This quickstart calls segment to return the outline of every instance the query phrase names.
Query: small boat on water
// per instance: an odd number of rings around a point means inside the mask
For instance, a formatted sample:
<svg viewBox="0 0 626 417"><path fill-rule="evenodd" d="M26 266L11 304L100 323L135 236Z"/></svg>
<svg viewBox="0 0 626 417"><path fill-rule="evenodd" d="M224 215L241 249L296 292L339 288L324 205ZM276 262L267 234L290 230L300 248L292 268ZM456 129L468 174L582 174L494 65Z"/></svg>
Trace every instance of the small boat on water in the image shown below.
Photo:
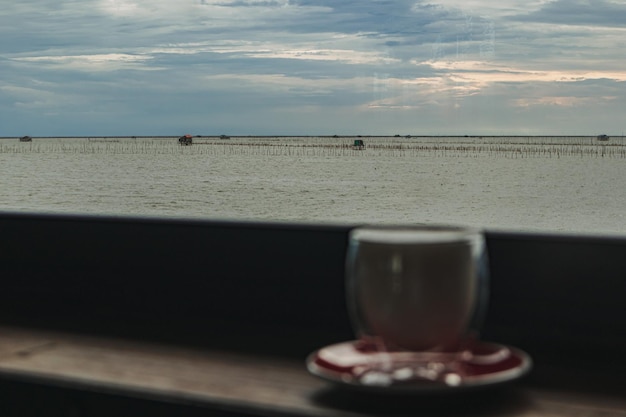
<svg viewBox="0 0 626 417"><path fill-rule="evenodd" d="M359 139L355 139L353 145L353 149L360 150L364 150L365 148L365 144L363 140Z"/></svg>
<svg viewBox="0 0 626 417"><path fill-rule="evenodd" d="M598 135L597 138L598 141L607 141L609 140L609 136L605 134L600 134L602 135Z"/></svg>
<svg viewBox="0 0 626 417"><path fill-rule="evenodd" d="M180 137L178 140L179 144L183 145L184 146L192 145L193 139L192 140L192 135L188 134L184 134L186 135Z"/></svg>
<svg viewBox="0 0 626 417"><path fill-rule="evenodd" d="M30 142L32 141L32 137L28 136L22 136L24 137L20 137L19 140L21 142Z"/></svg>

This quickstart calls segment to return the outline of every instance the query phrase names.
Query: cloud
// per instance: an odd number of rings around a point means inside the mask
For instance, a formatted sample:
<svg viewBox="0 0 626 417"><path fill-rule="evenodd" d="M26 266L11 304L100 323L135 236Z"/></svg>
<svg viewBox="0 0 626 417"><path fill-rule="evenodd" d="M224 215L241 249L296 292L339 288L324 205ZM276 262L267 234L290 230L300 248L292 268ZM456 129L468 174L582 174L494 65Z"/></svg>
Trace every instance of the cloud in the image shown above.
<svg viewBox="0 0 626 417"><path fill-rule="evenodd" d="M201 5L218 5L232 7L289 7L289 0L201 0Z"/></svg>
<svg viewBox="0 0 626 417"><path fill-rule="evenodd" d="M587 0L557 0L547 2L539 9L527 14L521 14L514 19L521 21L547 23L573 26L626 27L626 5L622 2L617 2L605 0L596 0L592 2Z"/></svg>
<svg viewBox="0 0 626 417"><path fill-rule="evenodd" d="M72 56L52 56L20 57L11 59L16 62L29 63L52 69L91 71L113 71L123 69L156 69L142 64L146 61L152 58L148 56L113 53L107 54L80 55Z"/></svg>
<svg viewBox="0 0 626 417"><path fill-rule="evenodd" d="M542 96L544 97L532 98L520 98L511 100L511 104L516 107L522 107L524 108L541 106L544 107L571 107L594 106L611 102L618 98L614 96L602 97L583 97L561 96Z"/></svg>
<svg viewBox="0 0 626 417"><path fill-rule="evenodd" d="M516 68L478 61L459 61L445 62L435 61L427 64L440 71L443 71L452 76L475 81L481 83L537 82L578 82L586 80L605 79L616 81L626 81L626 70L621 71L605 70L590 71L580 70L565 70L567 69L549 71L543 70L530 70L522 68Z"/></svg>
<svg viewBox="0 0 626 417"><path fill-rule="evenodd" d="M49 108L53 105L58 102L58 98L56 94L40 88L31 88L15 86L1 86L0 91L2 94L13 98L15 106L19 108Z"/></svg>
<svg viewBox="0 0 626 417"><path fill-rule="evenodd" d="M451 127L447 117L454 113L465 132L509 119L512 130L522 109L530 118L533 109L557 109L568 112L585 112L588 121L599 103L622 103L626 97L622 64L624 4L609 1L483 0L377 0L365 1L299 0L105 0L48 2L34 0L7 3L0 12L0 64L3 114L9 115L4 125L18 133L23 129L11 120L40 120L43 135L58 125L75 126L77 118L64 115L88 110L93 126L106 126L106 120L115 115L120 130L133 126L136 130L205 123L206 119L230 132L238 128L253 133L255 124L282 129L284 111L302 115L301 126L332 131L352 130L351 123L386 132L400 117L404 126L439 125L442 131ZM58 113L55 126L36 115ZM305 115L314 120L326 118L334 124L306 122ZM469 116L472 111L481 112L481 121ZM383 118L375 125L374 114Z"/></svg>
<svg viewBox="0 0 626 417"><path fill-rule="evenodd" d="M528 13L529 10L533 11L539 9L545 4L552 0L514 0L504 1L482 0L436 0L435 4L444 8L463 11L467 16L484 16L497 17L516 15L522 13Z"/></svg>

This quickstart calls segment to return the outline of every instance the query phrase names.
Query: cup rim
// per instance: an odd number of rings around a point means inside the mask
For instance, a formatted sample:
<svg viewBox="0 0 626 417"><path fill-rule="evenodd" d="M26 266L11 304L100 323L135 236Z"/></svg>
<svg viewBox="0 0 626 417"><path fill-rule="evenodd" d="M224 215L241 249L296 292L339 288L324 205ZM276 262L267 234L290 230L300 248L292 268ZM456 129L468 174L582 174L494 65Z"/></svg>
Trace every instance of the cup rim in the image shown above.
<svg viewBox="0 0 626 417"><path fill-rule="evenodd" d="M350 240L354 242L382 243L391 244L416 244L421 243L425 244L450 243L472 240L483 235L483 231L477 227L455 225L423 224L412 225L366 225L358 226L350 231Z"/></svg>

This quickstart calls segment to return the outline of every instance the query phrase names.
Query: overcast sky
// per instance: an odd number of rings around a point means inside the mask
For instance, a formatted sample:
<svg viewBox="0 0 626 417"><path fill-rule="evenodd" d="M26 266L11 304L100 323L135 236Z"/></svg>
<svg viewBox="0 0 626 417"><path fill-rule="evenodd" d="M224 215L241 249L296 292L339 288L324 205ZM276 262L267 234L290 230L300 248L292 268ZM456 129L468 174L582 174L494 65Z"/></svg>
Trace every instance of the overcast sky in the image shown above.
<svg viewBox="0 0 626 417"><path fill-rule="evenodd" d="M20 0L3 4L0 15L0 136L178 135L186 133L208 135L410 134L414 135L477 134L622 135L626 127L626 1L588 0L183 0Z"/></svg>

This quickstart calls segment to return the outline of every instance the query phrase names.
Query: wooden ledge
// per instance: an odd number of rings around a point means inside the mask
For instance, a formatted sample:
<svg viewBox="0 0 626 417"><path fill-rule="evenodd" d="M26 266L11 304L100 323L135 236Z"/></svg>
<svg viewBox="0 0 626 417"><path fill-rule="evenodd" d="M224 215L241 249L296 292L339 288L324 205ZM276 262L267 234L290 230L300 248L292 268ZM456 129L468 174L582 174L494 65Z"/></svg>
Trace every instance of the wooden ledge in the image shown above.
<svg viewBox="0 0 626 417"><path fill-rule="evenodd" d="M537 415L564 416L584 415L589 416L626 415L626 398L534 387L530 382L518 382L501 388L452 396L372 396L338 389L308 374L302 360L214 350L91 337L10 327L0 327L0 379L5 382L26 383L58 389L106 394L103 398L132 398L151 403L175 404L177 415L184 415L186 410L200 408L207 414L216 411L219 415L284 416L439 415L533 416Z"/></svg>
<svg viewBox="0 0 626 417"><path fill-rule="evenodd" d="M312 391L322 389L325 384L306 373L302 362L291 359L236 354L222 351L213 351L144 343L136 343L125 340L96 338L83 336L0 327L0 377L65 387L172 402L191 403L229 411L268 414L278 411L295 415L309 415L317 408L305 401Z"/></svg>

